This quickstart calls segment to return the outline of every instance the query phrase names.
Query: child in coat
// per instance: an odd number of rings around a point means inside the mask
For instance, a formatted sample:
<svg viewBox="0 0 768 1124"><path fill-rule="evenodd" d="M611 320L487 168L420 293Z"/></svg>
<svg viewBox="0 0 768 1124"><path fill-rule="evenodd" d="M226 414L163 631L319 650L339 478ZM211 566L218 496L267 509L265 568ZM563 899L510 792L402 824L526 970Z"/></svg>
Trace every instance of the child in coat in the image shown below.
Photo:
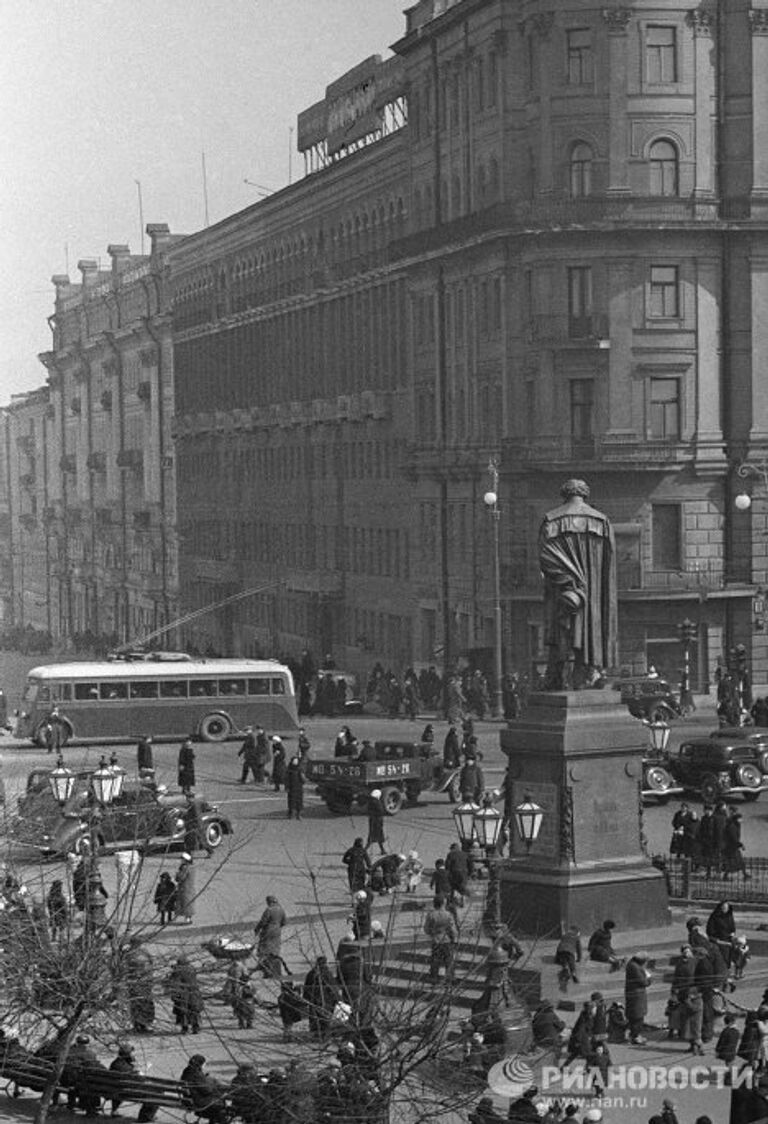
<svg viewBox="0 0 768 1124"><path fill-rule="evenodd" d="M735 1024L735 1015L729 1013L724 1016L724 1026L717 1040L715 1051L715 1056L729 1066L733 1065L736 1060L740 1037L739 1031Z"/></svg>
<svg viewBox="0 0 768 1124"><path fill-rule="evenodd" d="M410 852L403 867L403 873L405 881L405 889L406 893L414 893L422 881L422 873L425 865L419 859L418 852L414 850Z"/></svg>
<svg viewBox="0 0 768 1124"><path fill-rule="evenodd" d="M733 939L731 951L730 961L733 972L734 979L738 980L743 978L744 972L748 961L751 957L749 946L745 935L735 935Z"/></svg>
<svg viewBox="0 0 768 1124"><path fill-rule="evenodd" d="M251 1030L255 1013L255 994L253 986L250 982L249 974L247 970L243 968L235 980L231 1000L233 1013L238 1021L238 1028Z"/></svg>
<svg viewBox="0 0 768 1124"><path fill-rule="evenodd" d="M176 903L176 886L169 872L162 872L154 896L154 903L159 914L161 926L170 923L174 918Z"/></svg>

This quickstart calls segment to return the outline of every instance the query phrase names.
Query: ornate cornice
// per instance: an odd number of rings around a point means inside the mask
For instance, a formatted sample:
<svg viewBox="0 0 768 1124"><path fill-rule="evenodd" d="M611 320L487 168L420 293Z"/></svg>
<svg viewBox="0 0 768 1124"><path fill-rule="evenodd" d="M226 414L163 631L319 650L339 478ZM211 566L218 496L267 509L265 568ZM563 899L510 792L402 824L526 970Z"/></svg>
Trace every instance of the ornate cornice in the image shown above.
<svg viewBox="0 0 768 1124"><path fill-rule="evenodd" d="M749 13L750 28L753 35L768 35L768 9L751 9Z"/></svg>
<svg viewBox="0 0 768 1124"><path fill-rule="evenodd" d="M686 16L686 22L693 31L695 37L706 37L711 36L714 29L714 20L712 12L698 8L689 10Z"/></svg>
<svg viewBox="0 0 768 1124"><path fill-rule="evenodd" d="M625 7L616 7L602 9L602 17L607 25L609 34L625 34L628 24L632 16L632 9Z"/></svg>

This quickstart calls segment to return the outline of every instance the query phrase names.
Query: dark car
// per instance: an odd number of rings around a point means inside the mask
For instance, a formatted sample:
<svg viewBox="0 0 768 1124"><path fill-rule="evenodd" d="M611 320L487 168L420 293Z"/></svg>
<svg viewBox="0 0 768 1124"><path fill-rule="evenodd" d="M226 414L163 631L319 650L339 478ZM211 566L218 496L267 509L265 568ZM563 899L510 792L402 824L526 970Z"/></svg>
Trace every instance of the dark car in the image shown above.
<svg viewBox="0 0 768 1124"><path fill-rule="evenodd" d="M667 681L657 676L642 676L638 677L627 677L617 680L614 684L614 688L620 691L621 702L626 705L633 717L653 722L660 721L668 721L682 714L679 698Z"/></svg>
<svg viewBox="0 0 768 1124"><path fill-rule="evenodd" d="M750 727L723 727L709 733L710 738L718 742L737 743L750 743L755 749L758 762L763 773L768 775L768 728Z"/></svg>
<svg viewBox="0 0 768 1124"><path fill-rule="evenodd" d="M678 753L668 755L667 760L669 770L675 780L688 792L699 793L708 804L727 795L741 794L745 800L754 801L768 786L768 780L761 766L761 752L759 747L749 742L741 741L734 742L723 739L706 738L686 741L681 744Z"/></svg>
<svg viewBox="0 0 768 1124"><path fill-rule="evenodd" d="M55 800L47 783L50 770L38 769L29 774L26 794L19 798L19 814L11 828L11 836L15 841L36 847L44 855L80 854L90 847L89 834L92 829L97 849L102 853L132 848L147 852L185 846L187 830L184 815L188 803L181 794L169 795L162 789L141 782L127 781L119 798L106 808L93 811L88 798L91 771L76 772L74 792L62 810ZM200 805L202 829L205 845L213 850L221 845L225 837L233 832L231 821L214 806L201 799Z"/></svg>
<svg viewBox="0 0 768 1124"><path fill-rule="evenodd" d="M671 796L683 794L684 790L683 786L676 781L668 767L668 759L667 755L652 754L643 758L642 786L641 791L644 801L651 799L658 803L666 803Z"/></svg>

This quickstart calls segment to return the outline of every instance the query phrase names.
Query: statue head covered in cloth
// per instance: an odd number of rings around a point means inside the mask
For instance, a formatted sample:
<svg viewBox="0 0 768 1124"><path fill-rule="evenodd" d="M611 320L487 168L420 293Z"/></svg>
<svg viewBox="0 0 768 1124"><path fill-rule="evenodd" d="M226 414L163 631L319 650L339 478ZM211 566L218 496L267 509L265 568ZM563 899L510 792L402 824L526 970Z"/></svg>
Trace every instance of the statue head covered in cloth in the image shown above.
<svg viewBox="0 0 768 1124"><path fill-rule="evenodd" d="M562 505L546 513L539 532L539 558L545 588L544 601L545 640L548 650L548 661L545 687L549 690L578 689L594 685L604 671L616 667L617 625L616 567L613 532L608 518L587 503L591 491L585 481L571 478L561 487Z"/></svg>

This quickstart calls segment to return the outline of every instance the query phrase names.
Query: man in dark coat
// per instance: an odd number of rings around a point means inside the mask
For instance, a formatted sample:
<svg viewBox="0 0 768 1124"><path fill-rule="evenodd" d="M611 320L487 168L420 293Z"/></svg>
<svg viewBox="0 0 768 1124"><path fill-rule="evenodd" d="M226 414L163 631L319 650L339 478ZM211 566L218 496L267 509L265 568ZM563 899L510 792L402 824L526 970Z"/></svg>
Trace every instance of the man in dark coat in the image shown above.
<svg viewBox="0 0 768 1124"><path fill-rule="evenodd" d="M287 815L290 820L295 814L296 820L302 820L304 777L299 756L293 756L290 761L287 768L285 785L287 798Z"/></svg>
<svg viewBox="0 0 768 1124"><path fill-rule="evenodd" d="M472 755L468 755L462 768L459 779L459 785L463 801L472 801L479 804L484 790L484 775L476 757Z"/></svg>
<svg viewBox="0 0 768 1124"><path fill-rule="evenodd" d="M616 971L623 965L623 961L615 954L612 944L612 934L616 924L611 920L605 920L600 928L594 931L588 941L588 955L590 960L611 965L611 971Z"/></svg>
<svg viewBox="0 0 768 1124"><path fill-rule="evenodd" d="M175 1022L179 1026L181 1034L186 1034L191 1027L192 1033L200 1033L200 1017L204 1004L196 972L186 956L179 956L167 981L167 991L171 1000Z"/></svg>
<svg viewBox="0 0 768 1124"><path fill-rule="evenodd" d="M569 981L578 982L576 971L577 964L581 962L583 954L579 927L572 925L561 936L555 952L555 962L562 968L559 974L560 984L564 989Z"/></svg>
<svg viewBox="0 0 768 1124"><path fill-rule="evenodd" d="M723 864L726 880L732 872L740 872L746 880L752 876L746 870L743 853L743 844L741 840L742 817L736 808L731 808L725 827Z"/></svg>
<svg viewBox="0 0 768 1124"><path fill-rule="evenodd" d="M226 1124L227 1114L224 1099L225 1087L202 1070L206 1060L203 1055L195 1054L190 1059L181 1076L181 1081L187 1088L195 1114L208 1120L212 1124Z"/></svg>
<svg viewBox="0 0 768 1124"><path fill-rule="evenodd" d="M381 801L382 792L378 789L374 789L368 795L368 836L366 844L366 849L377 843L383 856L386 852L384 830L384 810Z"/></svg>
<svg viewBox="0 0 768 1124"><path fill-rule="evenodd" d="M533 1015L532 1024L532 1030L534 1042L537 1046L544 1046L559 1047L562 1033L565 1028L565 1023L557 1015L551 1001L543 1000Z"/></svg>
<svg viewBox="0 0 768 1124"><path fill-rule="evenodd" d="M467 889L469 874L469 866L467 854L463 851L458 843L452 843L449 848L445 863L450 880L451 890L463 896L467 893Z"/></svg>
<svg viewBox="0 0 768 1124"><path fill-rule="evenodd" d="M705 867L707 879L711 877L713 867L716 863L715 834L715 825L711 806L705 806L699 824L697 836L697 855L700 863Z"/></svg>
<svg viewBox="0 0 768 1124"><path fill-rule="evenodd" d="M646 967L648 957L646 952L642 951L635 954L627 963L625 973L625 1002L626 1014L629 1025L631 1043L642 1046L646 1041L642 1034L648 1007L647 989L652 978Z"/></svg>
<svg viewBox="0 0 768 1124"><path fill-rule="evenodd" d="M105 1069L90 1046L89 1035L81 1034L76 1037L67 1057L66 1066L67 1084L70 1090L69 1097L70 1107L74 1108L75 1104L83 1110L86 1116L98 1116L102 1098L89 1091L87 1071L95 1069Z"/></svg>
<svg viewBox="0 0 768 1124"><path fill-rule="evenodd" d="M722 801L718 801L712 816L712 843L713 861L716 872L720 870L723 866L726 838L726 827L728 819L727 805Z"/></svg>
<svg viewBox="0 0 768 1124"><path fill-rule="evenodd" d="M432 982L438 982L440 967L444 968L446 977L450 977L453 960L453 950L458 938L458 931L453 917L445 907L445 900L440 897L434 897L432 907L426 915L424 923L424 932L430 938L431 946L428 979Z"/></svg>
<svg viewBox="0 0 768 1124"><path fill-rule="evenodd" d="M179 751L178 762L178 784L184 795L190 795L195 786L196 781L195 772L195 755L191 739L186 739L182 744Z"/></svg>
<svg viewBox="0 0 768 1124"><path fill-rule="evenodd" d="M282 930L287 920L285 912L274 895L267 895L265 910L254 928L254 932L258 940L257 951L258 965L265 979L279 979L282 974L283 961L281 951Z"/></svg>
<svg viewBox="0 0 768 1124"><path fill-rule="evenodd" d="M357 837L354 841L352 846L343 854L342 863L346 866L350 892L352 893L365 888L368 879L371 863L361 837Z"/></svg>
<svg viewBox="0 0 768 1124"><path fill-rule="evenodd" d="M248 726L245 730L245 736L237 755L243 758L243 763L241 772L240 783L245 785L250 771L253 776L254 783L258 783L258 778L260 755L257 749L256 739L252 727ZM263 768L262 770L262 781L263 779Z"/></svg>
<svg viewBox="0 0 768 1124"><path fill-rule="evenodd" d="M303 988L303 996L307 1009L310 1033L317 1038L324 1039L328 1033L334 1009L339 997L325 956L318 956L314 964L305 977Z"/></svg>
<svg viewBox="0 0 768 1124"><path fill-rule="evenodd" d="M461 760L460 753L460 743L455 723L451 721L443 745L443 761L444 767L448 770L452 770L458 768Z"/></svg>
<svg viewBox="0 0 768 1124"><path fill-rule="evenodd" d="M109 1071L120 1075L135 1074L138 1072L135 1060L134 1049L130 1044L121 1044L118 1049L118 1053L109 1066ZM113 1097L111 1101L111 1115L114 1117L118 1115L118 1109L123 1102L119 1098Z"/></svg>

